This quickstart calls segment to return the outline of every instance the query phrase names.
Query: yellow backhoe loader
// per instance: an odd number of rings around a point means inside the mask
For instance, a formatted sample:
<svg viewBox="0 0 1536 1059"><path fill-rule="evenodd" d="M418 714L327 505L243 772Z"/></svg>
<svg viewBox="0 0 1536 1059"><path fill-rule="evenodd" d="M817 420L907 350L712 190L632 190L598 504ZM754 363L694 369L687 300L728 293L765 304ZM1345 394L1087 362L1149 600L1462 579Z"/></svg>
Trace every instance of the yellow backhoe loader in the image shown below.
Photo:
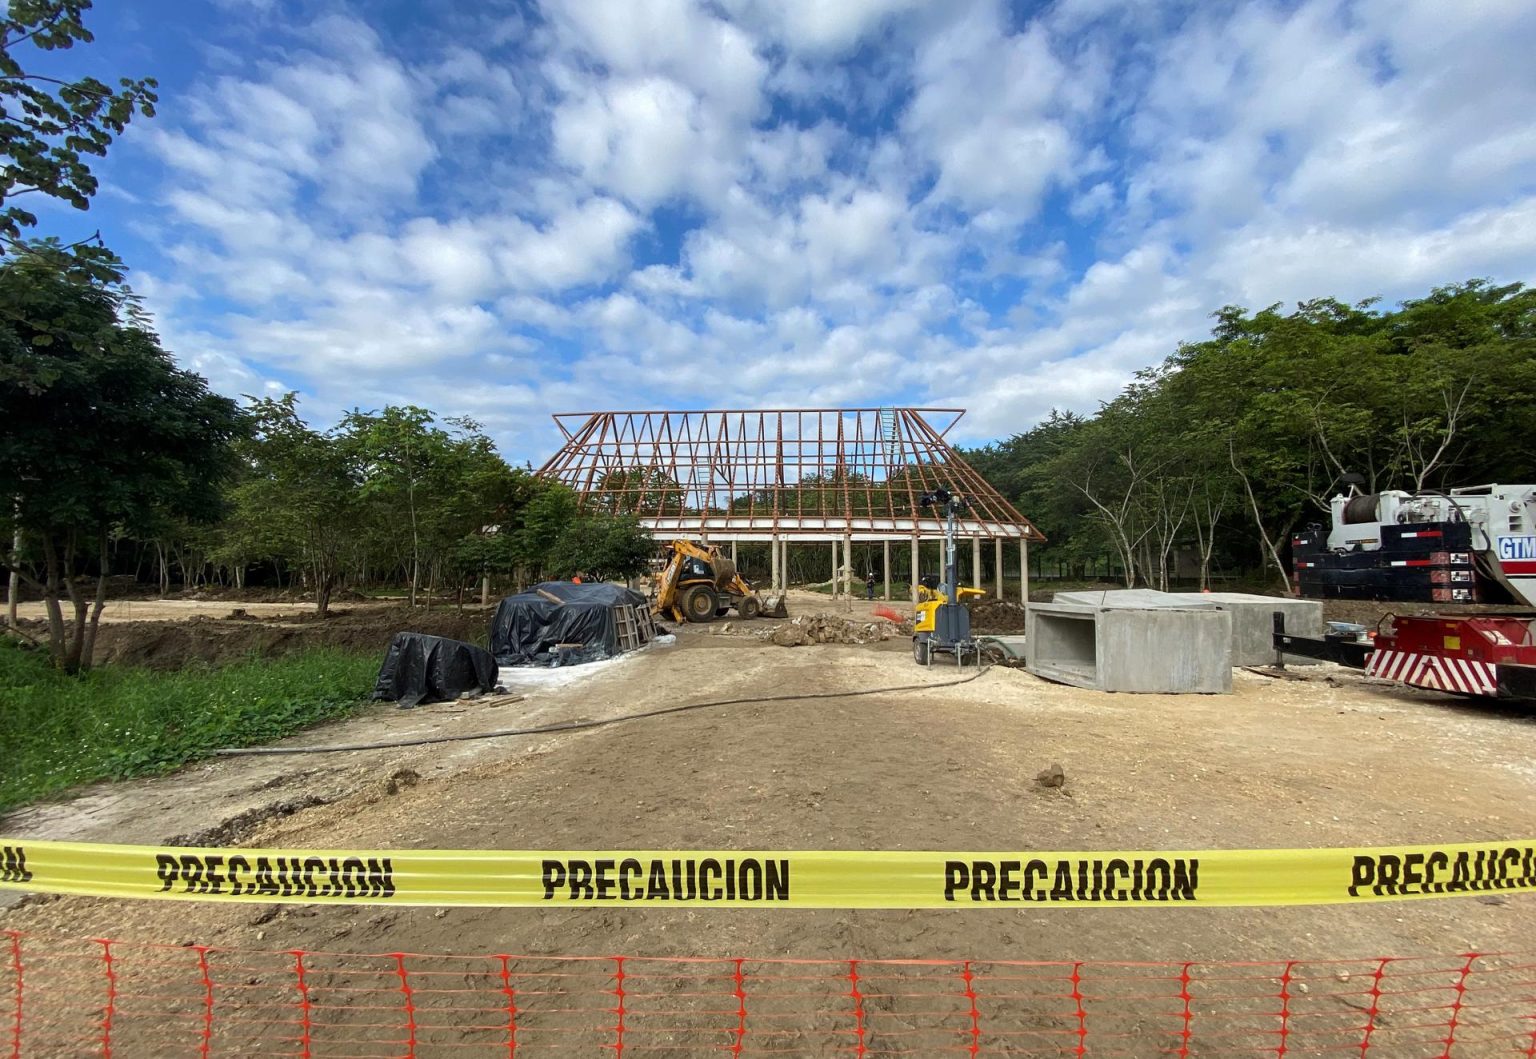
<svg viewBox="0 0 1536 1059"><path fill-rule="evenodd" d="M733 608L741 618L748 619L762 615L772 617L787 617L783 595L763 599L738 573L734 563L713 547L701 546L687 540L675 540L670 543L665 564L656 577L655 615L681 622L706 623L727 615Z"/></svg>

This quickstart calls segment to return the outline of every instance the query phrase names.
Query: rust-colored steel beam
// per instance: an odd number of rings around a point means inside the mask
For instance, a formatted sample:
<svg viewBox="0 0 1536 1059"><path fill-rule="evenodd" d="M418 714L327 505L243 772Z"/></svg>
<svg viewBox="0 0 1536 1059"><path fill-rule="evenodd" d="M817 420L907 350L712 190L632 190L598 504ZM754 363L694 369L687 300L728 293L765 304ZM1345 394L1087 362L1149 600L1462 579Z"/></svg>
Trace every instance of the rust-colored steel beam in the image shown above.
<svg viewBox="0 0 1536 1059"><path fill-rule="evenodd" d="M658 536L711 534L715 539L768 539L775 534L804 538L878 540L940 535L940 521L918 503L922 493L943 486L963 493L971 499L971 512L960 522L961 533L973 537L1044 540L1037 529L958 455L944 437L964 413L964 409L872 408L742 409L560 413L554 418L566 442L537 473L573 487L583 508L635 515ZM946 420L940 430L929 417Z"/></svg>

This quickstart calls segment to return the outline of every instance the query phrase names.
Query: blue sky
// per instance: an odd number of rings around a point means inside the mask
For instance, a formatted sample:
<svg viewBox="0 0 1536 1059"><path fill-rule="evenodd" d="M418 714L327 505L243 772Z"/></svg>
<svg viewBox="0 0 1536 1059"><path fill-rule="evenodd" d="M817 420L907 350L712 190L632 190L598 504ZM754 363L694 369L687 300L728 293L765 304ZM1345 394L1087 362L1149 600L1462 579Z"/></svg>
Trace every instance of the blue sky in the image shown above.
<svg viewBox="0 0 1536 1059"><path fill-rule="evenodd" d="M61 71L160 78L160 115L134 126L97 171L104 186L89 214L45 210L42 232L72 239L98 228L126 260L169 349L227 394L301 391L310 418L329 424L341 409L405 401L481 420L511 460L541 462L556 444L548 413L583 409L940 404L970 409L956 437L972 444L1026 429L1056 406L1089 412L1141 367L1206 334L1212 310L1325 296L1402 298L1470 277L1530 281L1536 273L1536 5L1526 0L1381 0L1175 4L1138 0L1077 0L1009 5L988 0L544 0L538 3L422 4L400 0L142 0L102 4L89 18L99 43L55 62Z"/></svg>

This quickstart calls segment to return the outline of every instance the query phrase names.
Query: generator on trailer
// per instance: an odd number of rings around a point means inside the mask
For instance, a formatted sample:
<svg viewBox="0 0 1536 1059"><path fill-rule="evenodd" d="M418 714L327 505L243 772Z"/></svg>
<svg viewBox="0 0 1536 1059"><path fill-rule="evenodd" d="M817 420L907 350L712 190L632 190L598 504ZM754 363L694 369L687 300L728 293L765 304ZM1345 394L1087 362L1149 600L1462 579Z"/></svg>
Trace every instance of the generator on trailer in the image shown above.
<svg viewBox="0 0 1536 1059"><path fill-rule="evenodd" d="M1293 537L1293 582L1299 594L1307 598L1456 603L1511 603L1536 607L1536 485L1484 485L1451 490L1447 493L1390 491L1363 494L1356 487L1331 499L1332 527L1312 526Z"/></svg>
<svg viewBox="0 0 1536 1059"><path fill-rule="evenodd" d="M969 503L965 497L941 488L922 494L920 501L922 508L933 508L945 518L944 573L942 582L932 575L920 579L919 596L914 615L913 654L919 665L929 665L937 652L951 654L962 665L968 652L980 663L980 646L971 633L970 612L961 602L969 597L985 595L980 589L959 587L956 541L956 516L968 509Z"/></svg>

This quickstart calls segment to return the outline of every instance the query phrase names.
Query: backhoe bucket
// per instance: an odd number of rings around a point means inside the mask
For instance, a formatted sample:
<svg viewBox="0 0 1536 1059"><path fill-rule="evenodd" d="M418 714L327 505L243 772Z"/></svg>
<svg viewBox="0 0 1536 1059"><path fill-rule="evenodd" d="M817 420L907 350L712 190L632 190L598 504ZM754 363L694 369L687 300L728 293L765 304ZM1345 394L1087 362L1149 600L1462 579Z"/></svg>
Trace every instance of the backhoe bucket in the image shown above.
<svg viewBox="0 0 1536 1059"><path fill-rule="evenodd" d="M769 595L761 597L761 605L760 616L780 619L787 618L788 614L785 594Z"/></svg>

